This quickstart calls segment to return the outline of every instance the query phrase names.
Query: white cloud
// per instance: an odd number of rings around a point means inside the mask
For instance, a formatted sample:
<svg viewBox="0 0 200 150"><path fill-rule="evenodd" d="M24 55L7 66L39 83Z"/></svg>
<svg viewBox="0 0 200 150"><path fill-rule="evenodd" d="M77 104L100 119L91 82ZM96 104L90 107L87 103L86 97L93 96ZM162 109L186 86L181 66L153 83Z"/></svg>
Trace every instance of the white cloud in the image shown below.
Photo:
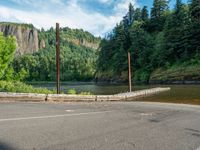
<svg viewBox="0 0 200 150"><path fill-rule="evenodd" d="M109 4L114 1L112 0L97 0L101 3L107 3Z"/></svg>
<svg viewBox="0 0 200 150"><path fill-rule="evenodd" d="M59 22L63 27L66 26L73 28L82 28L96 35L97 36L101 36L105 33L112 30L112 29L116 24L118 22L121 20L127 10L129 2L133 2L133 0L123 0L115 6L115 14L110 16L106 16L102 14L97 12L91 13L89 13L85 11L79 6L78 1L79 0L69 0L67 4L64 4L62 0L50 0L49 2L56 4L54 5L59 5L60 8L54 13L54 10L50 11L39 11L41 12L26 10L20 10L3 6L0 6L0 21L11 21L16 22L31 23L38 28L44 27L42 28L48 29L53 26L55 26L55 22ZM31 3L36 0L11 0L19 3L23 1L27 3ZM34 5L38 7L43 7L45 6L40 3L44 3L44 1L38 0L36 5L36 2ZM108 2L113 0L98 0L102 2ZM44 7L48 7L47 5Z"/></svg>

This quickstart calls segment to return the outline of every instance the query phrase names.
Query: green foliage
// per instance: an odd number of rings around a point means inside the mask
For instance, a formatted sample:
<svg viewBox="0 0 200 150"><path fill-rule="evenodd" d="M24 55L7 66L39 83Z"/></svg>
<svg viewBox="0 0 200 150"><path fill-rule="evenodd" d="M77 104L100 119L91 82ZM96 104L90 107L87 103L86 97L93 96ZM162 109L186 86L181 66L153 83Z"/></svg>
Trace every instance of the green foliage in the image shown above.
<svg viewBox="0 0 200 150"><path fill-rule="evenodd" d="M154 0L153 8L151 10L151 16L149 19L148 14L147 7L144 7L141 11L139 8L133 9L131 3L127 14L120 23L116 26L111 34L101 42L100 47L101 49L97 63L97 71L96 77L106 79L106 75L108 79L118 79L122 77L125 81L128 78L121 74L128 71L127 55L127 51L131 51L133 78L136 81L147 82L152 79L151 73L153 77L157 69L160 74L165 74L164 79L165 81L175 71L177 65L177 78L179 74L188 78L195 78L200 75L197 73L198 67L191 64L186 65L187 69L179 65L192 60L196 60L200 55L200 0L191 0L191 4L187 5L182 3L181 0L177 0L175 8L172 10L168 9L168 0ZM169 70L163 73L162 73L163 70ZM174 69L167 69L172 67ZM190 75L189 71L192 72Z"/></svg>
<svg viewBox="0 0 200 150"><path fill-rule="evenodd" d="M144 21L148 21L149 15L148 11L147 6L145 6L142 8L141 15L141 19Z"/></svg>
<svg viewBox="0 0 200 150"><path fill-rule="evenodd" d="M15 75L14 79L15 77L15 80L20 81L24 81L25 77L26 79L29 73L23 68Z"/></svg>
<svg viewBox="0 0 200 150"><path fill-rule="evenodd" d="M165 29L164 29L165 47L164 47L167 52L168 52L167 57L168 59L169 57L169 62L172 63L181 59L184 60L186 60L190 58L195 54L194 50L189 49L189 45L187 35L188 37L188 31L190 19L189 16L188 7L182 4L180 0L177 0L177 2L176 7L174 11L168 18L166 22Z"/></svg>
<svg viewBox="0 0 200 150"><path fill-rule="evenodd" d="M60 64L61 70L61 81L75 81L84 80L82 81L90 80L94 77L95 71L95 65L97 57L97 50L93 46L95 47L95 44L99 44L100 39L95 37L89 33L82 30L73 30L68 28L64 28L60 30L61 34L61 42L60 51L61 66ZM39 35L40 40L45 40L46 48L43 49L36 53L15 58L13 65L15 72L19 72L23 68L28 74L24 80L31 81L55 81L56 77L56 62L55 53L56 49L55 44L55 29L51 28L50 30L46 31L42 29ZM89 47L84 46L85 42Z"/></svg>
<svg viewBox="0 0 200 150"><path fill-rule="evenodd" d="M5 22L0 22L0 25L9 25L16 26L20 26L26 29L29 28L29 29L33 29L34 28L33 24L19 23Z"/></svg>
<svg viewBox="0 0 200 150"><path fill-rule="evenodd" d="M12 66L8 66L6 70L5 71L4 76L2 78L3 80L8 81L22 81L26 78L28 77L28 73L23 67L19 72L15 72Z"/></svg>
<svg viewBox="0 0 200 150"><path fill-rule="evenodd" d="M46 94L53 94L53 92L45 88L34 88L30 85L28 85L24 83L17 81L0 81L0 92L9 92L24 93L31 93Z"/></svg>
<svg viewBox="0 0 200 150"><path fill-rule="evenodd" d="M76 95L94 95L90 92L83 91L79 93L74 89L69 89L67 92L67 94Z"/></svg>
<svg viewBox="0 0 200 150"><path fill-rule="evenodd" d="M151 32L160 31L162 31L164 26L166 17L166 13L168 9L168 1L166 0L154 0L153 6L151 10L151 15L150 26L149 28Z"/></svg>
<svg viewBox="0 0 200 150"><path fill-rule="evenodd" d="M190 80L200 80L200 63L199 58L194 58L196 59L192 59L183 63L178 63L171 65L173 66L169 66L166 68L159 68L154 71L153 72L151 75L151 80L154 81L173 81Z"/></svg>
<svg viewBox="0 0 200 150"><path fill-rule="evenodd" d="M74 89L69 89L67 92L67 94L72 94L73 95L77 94L77 91Z"/></svg>
<svg viewBox="0 0 200 150"><path fill-rule="evenodd" d="M5 71L7 68L10 62L13 60L16 47L17 47L16 43L16 39L13 37L12 36L4 37L2 33L0 33L0 79L2 78L5 73Z"/></svg>
<svg viewBox="0 0 200 150"><path fill-rule="evenodd" d="M200 41L199 43L200 39L200 0L191 0L191 4L189 6L190 13L189 15L191 19L190 25L189 25L187 37L188 44L188 48L190 51L191 49L193 53L194 53L200 50Z"/></svg>
<svg viewBox="0 0 200 150"><path fill-rule="evenodd" d="M90 92L82 92L78 95L94 95Z"/></svg>

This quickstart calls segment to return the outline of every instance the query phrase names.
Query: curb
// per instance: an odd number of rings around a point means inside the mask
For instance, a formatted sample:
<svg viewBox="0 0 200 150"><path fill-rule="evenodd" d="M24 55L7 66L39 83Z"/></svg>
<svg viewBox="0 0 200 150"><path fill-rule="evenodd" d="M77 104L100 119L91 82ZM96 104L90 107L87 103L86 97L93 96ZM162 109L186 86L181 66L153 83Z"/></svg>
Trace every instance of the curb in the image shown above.
<svg viewBox="0 0 200 150"><path fill-rule="evenodd" d="M122 101L133 100L134 98L150 96L151 95L157 94L161 92L169 91L171 89L169 88L163 88L157 87L159 88L155 88L137 91L132 92L128 93L124 93L113 95L75 95L57 94L41 94L23 93L10 93L0 92L0 101L9 101L14 102L18 101L33 102L91 102L114 101Z"/></svg>

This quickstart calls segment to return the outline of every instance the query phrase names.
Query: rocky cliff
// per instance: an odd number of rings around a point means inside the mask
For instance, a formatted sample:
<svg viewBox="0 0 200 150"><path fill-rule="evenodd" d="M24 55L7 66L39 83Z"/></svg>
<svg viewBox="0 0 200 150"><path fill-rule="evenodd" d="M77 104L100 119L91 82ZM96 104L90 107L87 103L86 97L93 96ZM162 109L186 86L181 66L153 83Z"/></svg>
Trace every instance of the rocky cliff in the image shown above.
<svg viewBox="0 0 200 150"><path fill-rule="evenodd" d="M5 36L12 35L16 37L18 46L15 56L21 56L25 54L31 54L38 51L40 49L44 49L50 45L50 46L55 45L55 29L51 28L51 29L46 31L42 30L40 31L36 29L33 25L29 24L22 24L14 23L0 22L0 31L1 33L2 31ZM67 42L70 42L76 45L83 46L89 48L91 48L97 50L102 39L94 37L91 33L84 31L81 29L71 29L67 27L59 29L61 30L61 39Z"/></svg>
<svg viewBox="0 0 200 150"><path fill-rule="evenodd" d="M75 44L75 45L79 45L94 49L98 49L99 47L100 41L95 43L94 42L90 42L86 40L80 39L73 39L67 38L66 40L65 38L63 39L69 42L71 42Z"/></svg>
<svg viewBox="0 0 200 150"><path fill-rule="evenodd" d="M38 31L33 26L24 24L5 23L0 23L0 32L4 32L2 33L6 36L10 35L14 35L16 37L17 41L18 47L16 51L16 56L19 56L30 53L34 53L34 52L38 51L39 47Z"/></svg>

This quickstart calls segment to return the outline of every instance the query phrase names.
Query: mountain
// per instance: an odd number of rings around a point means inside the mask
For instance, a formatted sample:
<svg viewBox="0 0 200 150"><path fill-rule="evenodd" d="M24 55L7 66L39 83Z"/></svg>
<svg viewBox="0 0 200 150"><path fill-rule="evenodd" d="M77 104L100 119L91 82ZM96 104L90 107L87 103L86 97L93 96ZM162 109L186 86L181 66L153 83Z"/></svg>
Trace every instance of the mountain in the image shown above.
<svg viewBox="0 0 200 150"><path fill-rule="evenodd" d="M22 70L26 73L25 81L55 81L56 75L56 60L55 56L56 44L56 32L55 28L51 28L48 30L41 29L41 30L36 29L33 25L29 24L5 23L0 23L0 30L5 36L12 35L16 37L18 45L16 52L16 56L14 60L10 66L14 72L16 74ZM101 42L101 38L96 37L90 33L81 29L72 29L65 27L60 29L60 40L61 76L61 81L82 80L80 81L93 79L96 71L96 61L98 57L99 47Z"/></svg>
<svg viewBox="0 0 200 150"><path fill-rule="evenodd" d="M16 56L21 56L27 54L31 54L36 52L40 49L44 49L49 45L55 44L55 41L51 41L52 39L55 40L55 29L52 28L46 31L42 29L40 30L36 29L32 24L22 24L5 22L1 22L0 25L0 31L1 33L2 31L5 36L12 35L16 37L17 41L18 47L16 51ZM78 45L97 50L99 46L101 39L99 38L94 37L91 33L84 31L81 29L71 29L67 27L60 29L61 35L61 40L67 42L74 43L72 44Z"/></svg>

